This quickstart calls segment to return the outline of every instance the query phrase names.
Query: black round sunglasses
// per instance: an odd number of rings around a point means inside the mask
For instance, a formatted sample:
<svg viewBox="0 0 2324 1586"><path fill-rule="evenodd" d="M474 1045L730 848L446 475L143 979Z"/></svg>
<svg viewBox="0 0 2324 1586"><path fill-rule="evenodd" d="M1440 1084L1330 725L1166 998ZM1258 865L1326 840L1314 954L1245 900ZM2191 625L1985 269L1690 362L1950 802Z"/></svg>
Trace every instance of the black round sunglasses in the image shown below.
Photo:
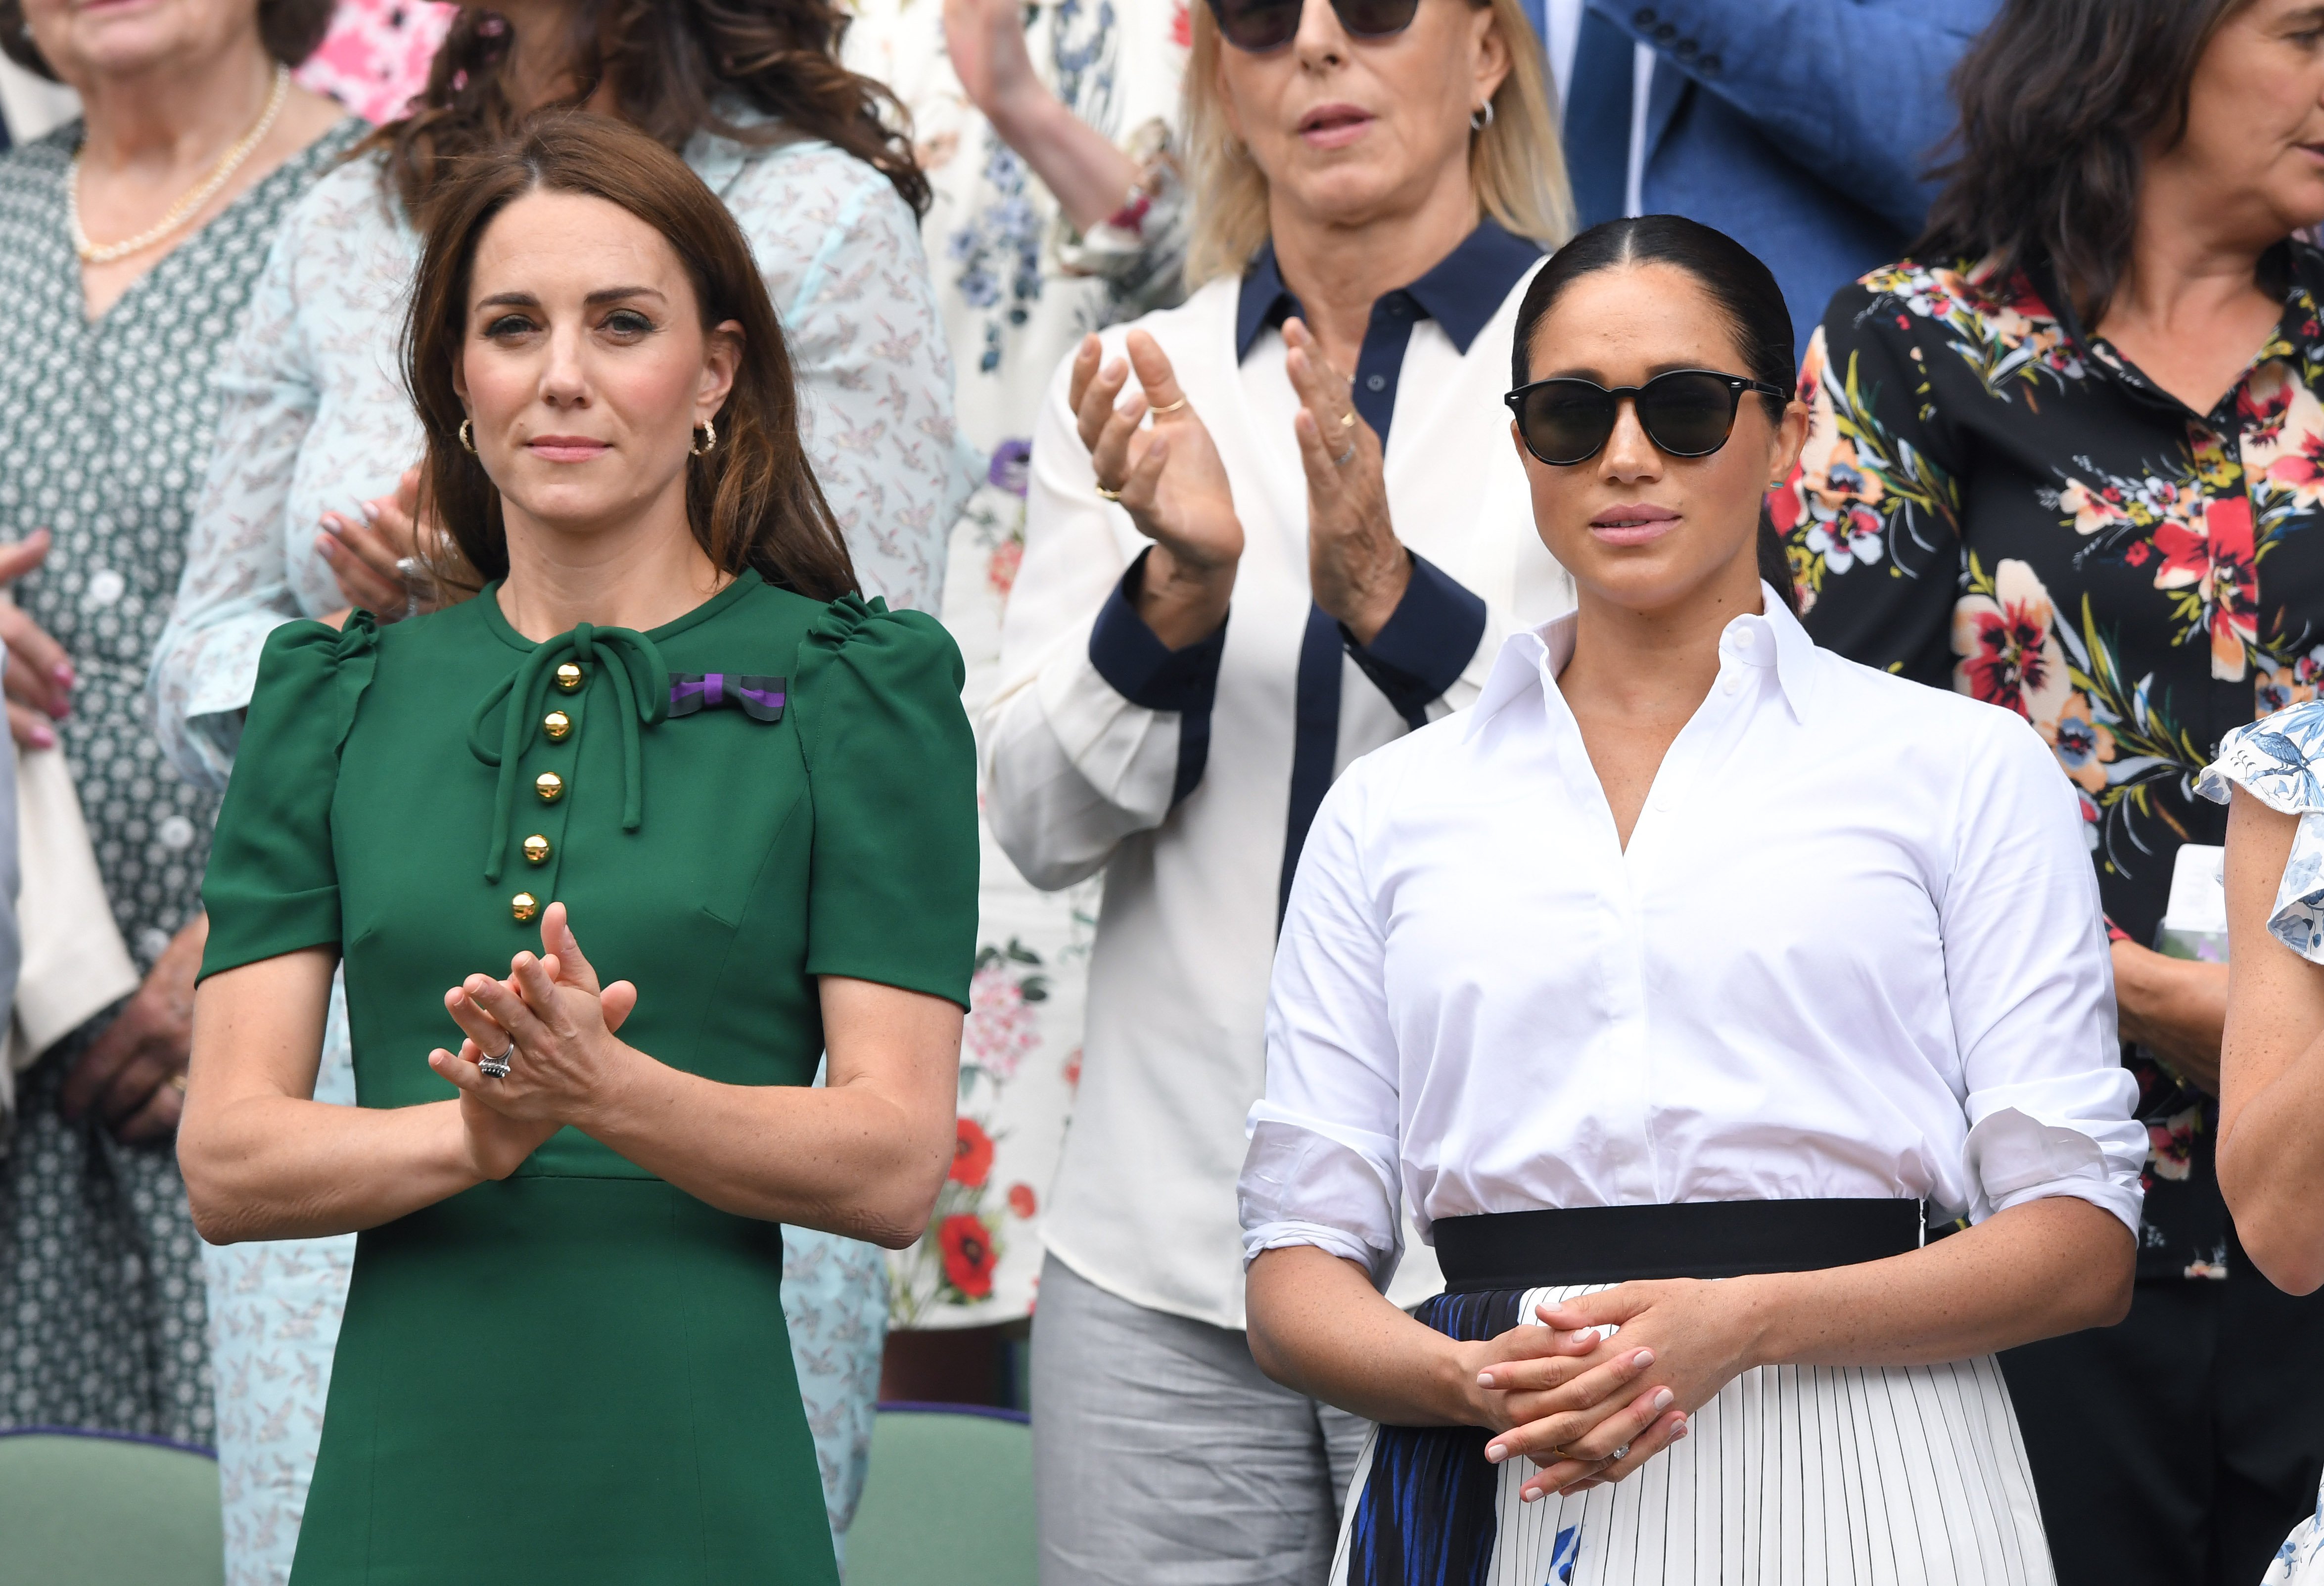
<svg viewBox="0 0 2324 1586"><path fill-rule="evenodd" d="M1223 37L1237 49L1252 53L1268 53L1289 44L1297 33L1305 0L1207 0ZM1410 26L1416 14L1418 0L1330 0L1342 29L1353 38L1378 39L1397 34Z"/></svg>
<svg viewBox="0 0 2324 1586"><path fill-rule="evenodd" d="M1504 397L1528 451L1545 464L1562 467L1587 461L1603 448L1617 425L1620 402L1629 400L1649 440L1667 456L1693 458L1717 453L1729 438L1743 395L1750 392L1789 401L1792 392L1764 382L1708 370L1675 370L1655 376L1640 386L1610 389L1580 377L1560 377L1534 382L1508 392Z"/></svg>

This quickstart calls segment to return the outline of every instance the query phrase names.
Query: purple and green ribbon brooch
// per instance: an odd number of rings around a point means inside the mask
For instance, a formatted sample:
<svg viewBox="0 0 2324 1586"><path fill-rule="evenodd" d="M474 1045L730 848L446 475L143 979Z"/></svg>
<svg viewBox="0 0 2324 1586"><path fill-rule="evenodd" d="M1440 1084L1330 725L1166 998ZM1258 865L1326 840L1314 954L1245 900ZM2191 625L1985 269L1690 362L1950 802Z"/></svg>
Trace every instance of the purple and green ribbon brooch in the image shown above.
<svg viewBox="0 0 2324 1586"><path fill-rule="evenodd" d="M738 708L753 720L770 724L781 720L786 700L785 678L721 674L690 674L671 672L669 717L683 717L706 709Z"/></svg>

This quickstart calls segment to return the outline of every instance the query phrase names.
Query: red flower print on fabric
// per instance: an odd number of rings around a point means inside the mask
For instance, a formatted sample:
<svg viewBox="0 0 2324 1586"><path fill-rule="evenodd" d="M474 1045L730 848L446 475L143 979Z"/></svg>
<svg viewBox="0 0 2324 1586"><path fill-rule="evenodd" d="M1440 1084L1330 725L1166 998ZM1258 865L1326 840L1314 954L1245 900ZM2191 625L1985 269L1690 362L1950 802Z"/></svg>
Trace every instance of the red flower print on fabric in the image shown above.
<svg viewBox="0 0 2324 1586"><path fill-rule="evenodd" d="M945 1218L938 1230L947 1282L971 1299L990 1297L999 1257L983 1222L973 1215L957 1214Z"/></svg>
<svg viewBox="0 0 2324 1586"><path fill-rule="evenodd" d="M2053 679L2047 675L2052 659L2044 653L2050 635L2050 613L2046 601L2012 601L1990 609L1963 613L1963 620L1972 627L1973 645L1960 662L1960 674L1969 681L1971 696L2030 715L2026 696L2043 692Z"/></svg>
<svg viewBox="0 0 2324 1586"><path fill-rule="evenodd" d="M1038 1198L1032 1187L1026 1183L1019 1183L1010 1186L1007 1196L1008 1203L1012 1213L1021 1219L1032 1219L1038 1213Z"/></svg>
<svg viewBox="0 0 2324 1586"><path fill-rule="evenodd" d="M990 1173L994 1157L994 1143L985 1130L973 1119L962 1116L956 1122L955 1155L948 1176L951 1181L973 1188L982 1187Z"/></svg>

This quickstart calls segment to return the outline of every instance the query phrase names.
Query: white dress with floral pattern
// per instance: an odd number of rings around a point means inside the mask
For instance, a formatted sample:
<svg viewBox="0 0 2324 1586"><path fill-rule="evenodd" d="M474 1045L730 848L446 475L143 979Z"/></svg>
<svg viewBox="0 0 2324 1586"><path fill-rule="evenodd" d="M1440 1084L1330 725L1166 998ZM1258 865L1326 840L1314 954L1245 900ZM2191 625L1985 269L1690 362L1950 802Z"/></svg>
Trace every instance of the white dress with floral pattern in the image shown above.
<svg viewBox="0 0 2324 1586"><path fill-rule="evenodd" d="M2324 700L2311 700L2291 706L2225 735L2218 759L2201 773L2197 791L2222 803L2238 785L2274 809L2300 819L2268 924L2270 934L2307 960L2324 965L2324 782L2319 782L2318 766L2324 763ZM2319 1491L2318 1508L2285 1541L2265 1575L2262 1586L2324 1586L2324 1491Z"/></svg>

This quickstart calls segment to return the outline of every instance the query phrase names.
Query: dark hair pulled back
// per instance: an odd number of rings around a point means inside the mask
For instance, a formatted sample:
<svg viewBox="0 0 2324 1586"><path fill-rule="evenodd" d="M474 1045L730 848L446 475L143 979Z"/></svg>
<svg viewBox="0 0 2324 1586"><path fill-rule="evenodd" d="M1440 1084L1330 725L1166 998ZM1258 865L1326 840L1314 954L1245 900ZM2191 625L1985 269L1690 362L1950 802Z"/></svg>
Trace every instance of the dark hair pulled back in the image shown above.
<svg viewBox="0 0 2324 1586"><path fill-rule="evenodd" d="M1679 216L1654 215L1604 222L1582 233L1554 253L1530 282L1520 305L1512 349L1512 387L1531 382L1535 334L1564 291L1579 279L1608 269L1653 263L1669 264L1690 274L1729 327L1745 366L1738 373L1788 391L1795 384L1793 323L1779 286L1766 264L1725 233ZM1784 544L1762 496L1757 544L1760 575L1796 614L1797 598ZM1779 420L1785 408L1783 400L1760 394L1771 420Z"/></svg>
<svg viewBox="0 0 2324 1586"><path fill-rule="evenodd" d="M839 51L851 17L842 0L577 0L565 31L571 80L567 95L545 108L578 108L610 82L617 115L676 152L705 128L749 145L800 136L823 140L879 169L918 216L927 210L931 190L910 150L906 111L889 88L843 66ZM463 6L434 60L426 87L405 116L379 129L364 146L385 150L388 180L416 224L425 228L424 208L457 163L516 136L526 113L510 97L503 78L515 45L514 24L491 10ZM774 120L740 125L722 114L717 101L730 97Z"/></svg>
<svg viewBox="0 0 2324 1586"><path fill-rule="evenodd" d="M1951 160L1934 173L1944 183L1913 254L1929 262L1997 258L2004 273L2040 262L2051 265L2088 327L2102 319L2130 255L2147 147L2157 139L2173 144L2187 132L2191 85L2200 58L2221 25L2251 0L2010 0L1955 68L1950 86L1961 115Z"/></svg>
<svg viewBox="0 0 2324 1586"><path fill-rule="evenodd" d="M483 235L508 205L535 190L604 199L634 216L663 235L688 274L705 330L731 320L742 326L742 349L731 391L716 417L717 444L688 463L686 504L694 536L712 562L730 576L753 567L770 582L825 601L857 588L847 549L800 442L796 386L781 329L747 241L724 205L679 158L641 131L603 116L569 111L534 118L519 140L462 162L431 208L404 333L405 378L426 432L422 507L434 509L453 543L449 552L430 553L431 570L447 594L470 593L509 569L500 493L477 457L456 439L466 412L453 381L466 343L474 259Z"/></svg>

